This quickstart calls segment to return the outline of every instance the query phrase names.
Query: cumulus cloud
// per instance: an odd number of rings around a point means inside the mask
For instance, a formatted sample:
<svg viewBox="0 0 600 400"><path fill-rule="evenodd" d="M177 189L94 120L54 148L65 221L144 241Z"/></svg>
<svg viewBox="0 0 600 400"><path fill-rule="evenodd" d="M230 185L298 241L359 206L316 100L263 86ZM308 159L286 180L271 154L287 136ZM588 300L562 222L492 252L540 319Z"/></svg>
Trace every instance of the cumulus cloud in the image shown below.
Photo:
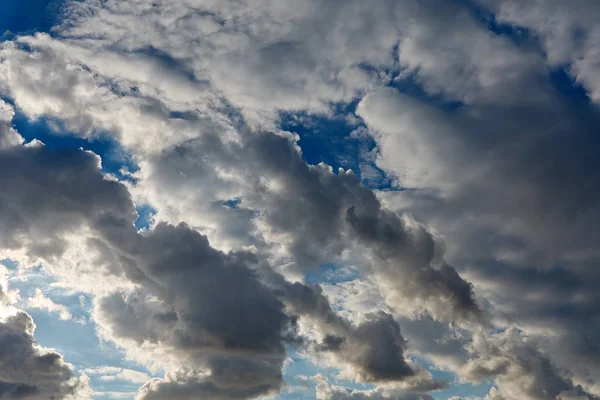
<svg viewBox="0 0 600 400"><path fill-rule="evenodd" d="M99 159L95 154L78 150L63 149L54 151L46 148L41 143L1 151L0 164L0 179L2 186L11 190L4 190L0 196L0 203L3 226L0 236L5 250L24 248L31 258L50 258L62 255L66 248L65 234L86 226L101 224L103 220L111 217L132 219L136 215L127 190L117 183L105 180L99 172ZM37 200L44 198L43 203Z"/></svg>
<svg viewBox="0 0 600 400"><path fill-rule="evenodd" d="M287 303L293 313L301 317L299 332L309 340L309 349L317 353L317 359L324 363L341 369L341 376L361 382L373 382L412 389L433 390L444 387L444 382L438 382L417 365L412 365L405 357L406 343L399 326L392 315L381 311L376 313L366 313L360 323L352 323L338 315L332 308L328 299L324 296L320 286L309 286L298 283L284 284L282 288Z"/></svg>
<svg viewBox="0 0 600 400"><path fill-rule="evenodd" d="M35 308L47 310L49 312L56 312L61 320L71 320L73 317L67 307L63 305L55 303L53 300L45 296L41 289L37 288L35 292L35 295L27 299L27 306L31 308Z"/></svg>
<svg viewBox="0 0 600 400"><path fill-rule="evenodd" d="M130 294L117 293L99 300L97 320L111 332L113 338L130 340L140 345L154 345L162 347L171 365L192 370L178 372L166 379L149 382L142 390L150 398L177 396L170 390L195 391L214 391L215 398L241 398L270 393L278 389L281 384L281 368L285 358L284 341L293 321L284 313L283 305L270 289L259 280L253 266L257 262L252 254L243 252L226 254L212 248L205 237L184 225L174 226L161 223L151 232L143 236L136 233L132 226L129 238L121 233L109 239L121 254L123 267L129 270L128 275L146 288ZM169 384L174 376L177 380L171 390Z"/></svg>
<svg viewBox="0 0 600 400"><path fill-rule="evenodd" d="M565 110L552 112L552 117L533 125L510 110L503 111L504 115L511 115L514 131L502 132L479 125L496 117L488 116L441 112L388 88L364 99L358 109L381 146L378 164L397 177L398 184L419 190L396 193L381 193L384 203L393 209L408 212L435 229L446 245L445 257L450 262L461 267L462 276L467 277L497 311L496 318L501 324L514 323L532 333L543 335L542 346L553 354L554 362L580 376L576 382L589 385L586 376L594 375L595 352L582 337L594 334L578 321L595 320L594 294L586 286L598 278L591 266L597 258L592 226L598 218L597 196L587 183L597 180L597 168L589 151L595 147L587 122L596 121L595 111L584 109L576 120ZM409 154L399 160L394 152L406 152L412 145L419 157ZM567 303L572 304L572 311L564 314L559 311ZM486 134L475 141L473 135L481 131ZM540 135L528 135L541 128Z"/></svg>
<svg viewBox="0 0 600 400"><path fill-rule="evenodd" d="M476 334L469 348L470 352L477 355L472 358L462 367L464 375L475 379L480 379L487 376L496 376L497 388L487 396L493 399L539 399L543 398L564 399L574 398L597 399L597 397L589 394L579 385L573 383L571 379L558 369L538 345L535 339L524 336L517 330L511 329L485 338Z"/></svg>
<svg viewBox="0 0 600 400"><path fill-rule="evenodd" d="M35 326L30 316L24 312L19 312L14 315L7 317L0 322L0 358L2 365L0 372L0 397L8 399L25 399L38 400L51 398L60 399L79 399L85 397L85 382L76 378L70 368L63 360L61 355L51 350L40 347L33 338Z"/></svg>
<svg viewBox="0 0 600 400"><path fill-rule="evenodd" d="M102 1L65 1L61 23L49 34L24 35L0 45L0 95L0 130L0 255L18 260L22 267L41 263L65 285L95 294L93 314L101 336L118 344L130 357L166 374L160 379L125 370L107 370L104 378L142 383L139 399L241 399L274 394L282 388L287 345L303 351L315 362L336 368L342 377L378 385L372 390L353 390L320 381L316 392L319 399L431 399L427 393L445 386L410 358L414 353L468 381L493 378L495 385L487 399L593 399L598 393L598 246L598 110L581 98L572 104L557 85L555 74L564 70L594 102L598 102L598 7L588 2L533 1L487 0L460 2L426 0L324 1L216 1L210 0ZM376 145L363 165L373 160L396 189L376 192L364 186L354 172L304 162L302 139L280 129L282 112L334 117L354 111L345 117ZM75 135L90 141L109 135L140 165L126 185L102 174L99 156L82 150L50 149L36 141L27 144L12 125L16 107L29 120L44 119L56 135ZM361 277L345 283L308 284L302 280L329 263L355 266ZM134 200L156 209L155 223L138 233ZM68 318L69 313L39 292L29 303ZM14 397L38 384L16 381L2 389ZM0 299L8 305L16 300L3 286ZM64 397L72 392L37 388ZM33 343L31 328L23 328L28 343Z"/></svg>
<svg viewBox="0 0 600 400"><path fill-rule="evenodd" d="M244 398L276 392L282 383L281 371L285 357L284 342L293 339L295 319L286 313L281 298L261 278L266 267L255 254L245 251L224 253L211 247L206 237L183 224L175 226L161 222L150 231L138 233L133 224L135 213L131 211L133 206L122 185L102 178L94 155L80 151L66 153L66 157L74 157L71 167L78 160L86 161L83 167L68 170L59 176L66 182L81 182L76 186L95 188L85 192L54 186L53 192L57 199L69 198L73 214L69 225L68 218L61 218L52 232L63 243L65 232L87 226L91 240L100 242L114 264L108 265L108 272L128 278L140 288L129 292L115 292L97 299L96 319L112 339L122 343L132 342L140 348L155 348L164 355L166 365L175 370L164 379L151 381L141 389L141 396L153 398L157 396L175 397L173 390L183 390L183 397L199 390L216 397ZM412 379L422 380L424 371L415 372L403 358L404 342L397 324L390 315L382 314L351 328L327 306L326 310L336 321L334 328L346 330L347 343L332 342L342 346L339 359L357 368L352 376L365 381L382 381ZM26 176L19 180L20 187L5 195L10 206L24 208L27 204L12 199L39 187L30 183L32 179L48 183L48 173L56 176L58 167L50 169L32 169L29 177L23 169L13 170ZM341 179L326 169L313 171L301 161L291 140L268 133L258 138L279 146L290 153L306 178L313 179L324 173L328 179ZM29 150L34 159L39 156L66 166L59 154L38 146L13 150L10 154ZM39 293L29 302L35 306L61 311ZM63 207L49 203L45 212L36 211L41 222L59 212ZM25 224L21 241L14 244L14 248L27 246L34 235ZM361 187L352 175L348 175L348 183L378 204L372 193ZM50 249L55 252L34 254L50 260L63 256L53 245ZM151 362L157 353L148 353L149 357L142 361Z"/></svg>
<svg viewBox="0 0 600 400"><path fill-rule="evenodd" d="M561 1L537 1L530 4L524 4L514 1L482 0L482 4L488 7L497 15L499 20L519 28L530 30L537 35L546 53L547 63L553 68L565 68L577 82L585 87L591 100L597 103L600 99L600 87L597 82L600 75L600 64L598 60L598 47L600 43L600 35L595 18L600 13L600 9L596 3L583 1L577 1L570 3L568 8Z"/></svg>
<svg viewBox="0 0 600 400"><path fill-rule="evenodd" d="M23 138L18 134L11 125L14 115L14 110L12 106L4 101L0 100L0 148L7 148L15 146L20 144L23 142Z"/></svg>

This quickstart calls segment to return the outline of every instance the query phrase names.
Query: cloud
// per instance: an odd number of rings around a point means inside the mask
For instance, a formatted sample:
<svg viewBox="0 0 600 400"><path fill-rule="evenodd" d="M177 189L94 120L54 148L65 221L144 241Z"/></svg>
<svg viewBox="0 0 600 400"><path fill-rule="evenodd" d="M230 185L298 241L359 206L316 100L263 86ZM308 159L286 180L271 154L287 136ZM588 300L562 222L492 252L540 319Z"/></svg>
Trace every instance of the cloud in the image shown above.
<svg viewBox="0 0 600 400"><path fill-rule="evenodd" d="M10 289L8 286L8 280L10 273L4 265L0 264L0 312L4 313L6 312L10 313L13 307L12 306L20 300L20 290Z"/></svg>
<svg viewBox="0 0 600 400"><path fill-rule="evenodd" d="M281 369L285 356L283 344L285 332L291 321L283 310L283 305L268 287L261 283L255 270L256 258L252 253L240 252L226 254L212 248L206 238L183 224L178 226L161 224L144 235L137 233L133 224L136 215L126 188L119 183L102 179L97 156L80 150L51 151L40 145L5 150L1 159L4 169L2 202L7 220L3 232L11 237L12 242L3 242L15 251L24 247L31 257L43 257L50 263L63 257L69 244L67 233L85 228L90 240L106 254L110 255L107 273L128 278L143 288L127 297L118 292L99 299L99 312L104 311L104 319L98 317L117 338L130 339L138 343L158 343L170 353L171 360L179 359L181 367L196 368L196 378L189 385L201 385L203 381L217 392L249 396L274 392L281 384ZM30 304L60 311L39 293ZM154 302L133 304L136 297L143 301L153 298ZM46 198L41 207L33 198ZM232 380L237 387L227 387ZM209 380L202 375L211 372ZM163 384L156 389L162 391Z"/></svg>
<svg viewBox="0 0 600 400"><path fill-rule="evenodd" d="M283 283L282 289L286 302L292 313L299 316L300 334L304 334L308 342L308 350L317 353L316 358L326 365L330 365L341 369L340 375L361 382L382 383L414 389L419 389L426 385L432 390L444 386L444 382L437 382L421 368L408 362L405 358L406 343L398 324L390 314L381 311L364 315L360 323L354 324L344 319L335 312L319 286L309 286L298 283L291 284Z"/></svg>
<svg viewBox="0 0 600 400"><path fill-rule="evenodd" d="M99 172L99 158L92 153L76 150L50 150L41 145L23 146L1 151L0 164L0 181L6 189L0 196L0 203L3 227L0 233L5 250L24 248L31 258L39 257L49 259L61 255L66 248L65 234L75 231L83 227L98 224L112 214L117 218L134 218L135 212L128 193L125 188L116 183L105 180ZM39 198L44 198L45 202L38 202Z"/></svg>
<svg viewBox="0 0 600 400"><path fill-rule="evenodd" d="M414 400L432 400L433 398L427 394L405 392L397 389L391 390L380 389L364 390L351 389L340 386L331 385L326 381L321 381L316 388L316 396L317 400L364 400L371 399Z"/></svg>
<svg viewBox="0 0 600 400"><path fill-rule="evenodd" d="M130 341L139 346L153 346L165 356L165 363L176 371L164 379L151 381L140 390L145 397L171 396L173 378L177 379L177 390L208 391L215 396L250 397L277 391L282 383L281 370L285 358L284 345L294 328L294 319L285 313L284 305L274 291L262 281L264 265L254 254L243 251L224 253L211 247L206 237L183 224L175 226L161 222L148 232L137 233L133 225L135 214L126 212L132 208L131 200L122 193L125 188L117 183L101 179L97 163L62 174L61 178L81 183L77 186L97 185L92 191L72 193L56 184L53 193L61 199L66 195L75 209L79 206L88 211L84 214L74 214L72 224L59 225L52 233L56 235L87 225L91 236L113 261L108 267L108 271L128 278L140 288L130 292L114 292L97 300L96 319L113 340L123 343ZM344 344L341 359L357 367L356 376L365 381L401 380L415 376L415 372L403 359L402 339L398 325L389 315L381 315L348 330L348 343ZM38 156L38 151L52 162L56 154L40 146L31 149L33 156ZM47 174L57 174L55 166L51 171L34 169L36 179L48 182ZM277 145L292 146L288 139L278 139L272 134L263 134ZM20 190L28 193L28 179L21 179L20 188L5 196L18 196ZM95 156L80 152L66 154L70 157L88 157L93 161ZM61 252L40 255L49 259L62 256ZM323 170L328 179L339 179L329 171ZM337 320L338 328L346 324L330 310ZM351 175L348 182L362 191ZM29 243L30 238L23 234L21 245ZM47 215L36 210L39 222ZM11 205L25 207L22 203L12 200ZM299 168L308 168L298 159ZM53 215L49 203L47 216ZM94 194L94 202L85 202ZM389 359L381 358L380 354L389 355ZM150 359L158 353L149 353ZM106 190L102 197L97 194Z"/></svg>
<svg viewBox="0 0 600 400"><path fill-rule="evenodd" d="M48 349L41 348L35 341L33 337L35 326L30 316L24 312L20 311L0 322L0 358L2 366L0 370L0 396L9 399L19 399L24 398L33 400L53 398L60 399L79 399L80 394L84 393L84 382L74 377L73 373L60 354Z"/></svg>
<svg viewBox="0 0 600 400"><path fill-rule="evenodd" d="M73 317L68 308L63 305L58 304L53 301L49 298L44 295L41 289L37 288L34 296L27 299L27 306L31 308L35 308L47 310L49 312L54 312L58 313L61 320L71 320Z"/></svg>
<svg viewBox="0 0 600 400"><path fill-rule="evenodd" d="M317 394L323 398L419 398L442 386L409 358L414 353L470 381L491 377L497 385L487 398L501 399L592 398L598 391L597 233L598 214L597 110L584 101L572 103L556 89L551 75L562 68L582 85L592 102L598 102L598 7L587 2L526 2L483 0L475 2L405 1L212 1L96 2L68 1L61 24L50 35L38 34L3 42L0 51L0 91L27 119L46 119L57 134L94 139L108 135L130 152L140 167L128 185L103 177L98 156L81 150L51 150L36 142L25 144L12 125L14 106L0 102L0 238L2 256L14 256L25 267L41 262L66 285L96 294L93 313L103 338L115 341L130 357L168 373L141 386L139 398L248 398L276 393L282 386L287 345L303 349L313 361L334 367L352 379L379 384L373 391L357 391L323 384ZM300 138L279 129L280 113L304 112L329 117L358 103L353 119L375 144L376 165L392 180L395 191L372 192L352 172L304 162ZM357 266L360 282L317 286L299 282L326 263ZM157 209L154 225L137 233L134 200ZM36 294L36 304L62 311ZM341 301L353 289L364 297Z"/></svg>
<svg viewBox="0 0 600 400"><path fill-rule="evenodd" d="M470 347L470 351L477 355L469 360L463 367L463 375L479 379L488 376L496 376L496 382L498 386L488 397L503 399L536 399L547 398L568 399L574 396L586 399L597 399L597 397L588 393L580 386L573 383L569 378L564 376L538 346L535 340L522 335L519 331L511 329L486 338L476 335Z"/></svg>
<svg viewBox="0 0 600 400"><path fill-rule="evenodd" d="M536 2L529 4L520 4L514 1L494 0L481 1L486 6L491 8L501 22L530 30L536 34L547 56L547 61L550 66L556 68L565 68L577 82L585 87L591 100L597 103L600 99L600 87L597 82L600 75L600 65L598 61L598 46L600 42L600 37L595 19L600 10L597 4L584 1L575 1L566 8L564 3L557 1Z"/></svg>
<svg viewBox="0 0 600 400"><path fill-rule="evenodd" d="M87 376L94 375L99 376L99 379L106 382L120 381L124 381L133 383L142 384L150 380L151 378L147 373L135 370L123 368L104 366L100 366L102 367L87 368L83 371Z"/></svg>
<svg viewBox="0 0 600 400"><path fill-rule="evenodd" d="M585 121L595 121L595 111L585 110L580 115L581 120L571 120L568 111L552 113L552 117L533 125L510 110L503 111L505 118L511 116L515 131L501 132L479 125L484 121L494 121L492 114L485 119L462 112L450 113L441 112L387 88L364 99L357 110L370 126L382 148L378 164L398 177L398 185L412 186L416 190L381 194L385 204L398 211L409 212L429 226L435 226L438 235L445 244L445 259L462 267L459 272L473 283L476 293L495 309L496 322L503 325L515 323L532 334L541 335L540 346L553 354L551 363L582 377L591 375L596 354L588 344L584 345L579 338L594 334L580 323L596 313L593 303L595 296L586 286L598 278L590 266L596 258L591 224L598 218L596 195L587 184L597 180L597 169L588 152L593 148ZM407 156L398 161L397 154L406 151L409 145L425 153L417 157ZM551 119L554 128L547 126L549 136L530 136L531 130L543 129ZM484 128L487 135L473 141L474 134ZM567 314L560 311L568 303L574 307ZM517 398L521 388L504 397ZM421 172L417 175L406 175L403 171ZM577 378L576 382L586 385L585 378ZM544 398L539 392L530 398Z"/></svg>
<svg viewBox="0 0 600 400"><path fill-rule="evenodd" d="M0 149L4 148L8 148L22 144L23 139L14 129L11 125L11 123L15 113L13 107L4 101L0 101Z"/></svg>

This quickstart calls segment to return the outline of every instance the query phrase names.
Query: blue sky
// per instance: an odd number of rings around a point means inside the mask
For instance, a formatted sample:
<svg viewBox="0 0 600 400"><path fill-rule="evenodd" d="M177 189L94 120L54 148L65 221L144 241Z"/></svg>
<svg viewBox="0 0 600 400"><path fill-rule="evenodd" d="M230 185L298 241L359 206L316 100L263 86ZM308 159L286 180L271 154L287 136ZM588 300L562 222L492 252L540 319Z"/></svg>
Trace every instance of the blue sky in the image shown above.
<svg viewBox="0 0 600 400"><path fill-rule="evenodd" d="M0 370L0 397L16 398L24 390L28 399L238 400L255 398L341 400L540 400L567 398L594 400L600 397L599 304L596 266L600 204L597 126L600 122L599 6L581 1L567 11L559 2L374 0L324 4L321 0L288 1L281 8L264 1L232 2L157 0L153 2L72 0L5 0L0 5L0 188L0 343L19 329L25 347L13 355L11 371L43 360L45 352L62 354L51 366L61 373L39 375L34 366L22 376ZM45 351L29 342L27 325L12 318L19 309L36 323L34 338ZM82 149L97 154L103 162L100 170ZM59 149L72 150L62 158Z"/></svg>
<svg viewBox="0 0 600 400"><path fill-rule="evenodd" d="M57 16L59 7L61 2L56 0L25 0L21 1L13 0L5 0L2 5L2 13L0 16L0 29L5 35L7 31L13 34L17 34L40 31L47 32L53 26Z"/></svg>

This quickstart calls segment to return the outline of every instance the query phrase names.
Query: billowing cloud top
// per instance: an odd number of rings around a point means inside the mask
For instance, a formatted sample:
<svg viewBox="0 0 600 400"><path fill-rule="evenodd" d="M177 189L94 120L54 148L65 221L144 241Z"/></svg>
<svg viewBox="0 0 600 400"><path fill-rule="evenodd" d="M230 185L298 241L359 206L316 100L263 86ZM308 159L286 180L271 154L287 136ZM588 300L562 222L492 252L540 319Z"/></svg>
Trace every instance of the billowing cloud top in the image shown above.
<svg viewBox="0 0 600 400"><path fill-rule="evenodd" d="M0 52L0 399L86 399L93 398L242 400L258 398L340 400L378 399L593 400L600 398L600 276L598 272L600 208L600 5L590 1L426 0L54 0L43 9L43 23L3 34ZM58 340L51 327L77 323L88 341L102 344L91 350Z"/></svg>

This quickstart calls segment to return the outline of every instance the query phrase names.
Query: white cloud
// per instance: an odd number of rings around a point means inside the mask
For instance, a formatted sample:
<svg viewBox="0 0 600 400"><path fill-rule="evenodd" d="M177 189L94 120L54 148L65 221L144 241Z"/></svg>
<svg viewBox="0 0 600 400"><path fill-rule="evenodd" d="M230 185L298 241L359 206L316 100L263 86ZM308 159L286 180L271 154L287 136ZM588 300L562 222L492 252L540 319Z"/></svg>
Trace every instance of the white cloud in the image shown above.
<svg viewBox="0 0 600 400"><path fill-rule="evenodd" d="M37 288L34 296L27 299L27 306L31 308L43 309L51 313L58 313L60 320L69 320L73 319L73 316L67 307L63 305L55 303L53 300L45 296L41 289Z"/></svg>
<svg viewBox="0 0 600 400"><path fill-rule="evenodd" d="M146 373L141 371L117 367L101 366L102 367L86 368L83 372L90 376L99 376L99 379L106 382L121 381L130 382L136 384L142 384L150 380L151 376Z"/></svg>

